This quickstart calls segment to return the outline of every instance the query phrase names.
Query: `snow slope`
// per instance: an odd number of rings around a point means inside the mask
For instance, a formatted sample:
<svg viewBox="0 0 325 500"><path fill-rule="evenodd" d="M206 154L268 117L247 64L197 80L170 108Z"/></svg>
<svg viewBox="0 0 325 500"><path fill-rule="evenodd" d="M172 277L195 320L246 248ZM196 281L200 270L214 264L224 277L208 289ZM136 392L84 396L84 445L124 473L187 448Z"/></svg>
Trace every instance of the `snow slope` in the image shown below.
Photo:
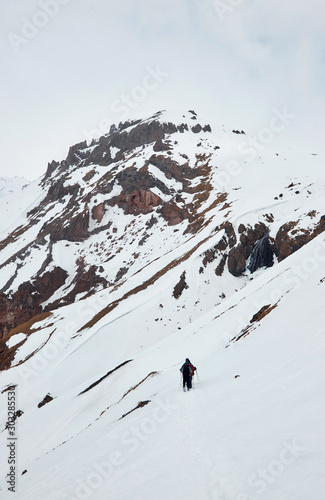
<svg viewBox="0 0 325 500"><path fill-rule="evenodd" d="M43 357L43 364L31 361L1 374L1 386L18 383L19 408L25 412L18 421L19 471L29 471L19 478L17 499L73 499L77 498L108 499L176 499L185 494L202 499L242 500L247 499L323 499L324 483L325 438L323 429L324 401L323 391L325 346L323 309L325 244L324 237L320 236L278 265L255 276L243 290L184 329L152 343L147 333L137 334L136 345L131 343L132 331L126 330L123 317L130 317L128 330L133 323L143 321L143 307L150 307L150 301L132 311L131 303L116 320L71 341L69 349L50 350ZM200 379L191 393L180 392L178 370L187 355L197 365ZM264 305L278 303L276 307L260 321L250 324L250 318ZM133 359L83 395L79 393L118 364ZM241 330L238 325L243 321L255 328L245 338L229 343ZM48 392L55 400L41 408L36 405ZM123 415L137 406L138 402L149 400L148 404L121 419ZM75 321L72 306L63 313L66 321ZM1 453L5 451L6 431L1 432ZM136 386L152 372L157 372L129 393L129 389ZM2 393L1 408L6 405L6 393ZM11 492L3 492L3 498L11 498ZM300 268L299 276L291 271ZM111 348L118 345L117 352Z"/></svg>

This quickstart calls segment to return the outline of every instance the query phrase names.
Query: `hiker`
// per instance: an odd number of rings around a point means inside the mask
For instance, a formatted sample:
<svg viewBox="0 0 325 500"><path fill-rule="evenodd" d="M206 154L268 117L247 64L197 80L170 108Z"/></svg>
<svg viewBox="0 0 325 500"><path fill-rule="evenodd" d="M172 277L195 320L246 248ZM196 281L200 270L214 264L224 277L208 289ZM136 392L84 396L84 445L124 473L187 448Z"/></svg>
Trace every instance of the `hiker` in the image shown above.
<svg viewBox="0 0 325 500"><path fill-rule="evenodd" d="M185 362L180 369L181 374L182 372L183 378L183 389L185 392L186 388L185 388L187 385L187 390L190 390L192 387L192 377L194 374L195 369L196 371L196 367L192 365L189 359L190 358L186 358Z"/></svg>

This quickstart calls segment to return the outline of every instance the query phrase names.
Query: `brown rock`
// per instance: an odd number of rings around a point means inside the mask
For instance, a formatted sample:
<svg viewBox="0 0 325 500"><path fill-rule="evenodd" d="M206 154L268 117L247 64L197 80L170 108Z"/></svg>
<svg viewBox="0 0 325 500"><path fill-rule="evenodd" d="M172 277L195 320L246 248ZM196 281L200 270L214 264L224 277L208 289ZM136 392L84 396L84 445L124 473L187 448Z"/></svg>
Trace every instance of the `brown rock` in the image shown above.
<svg viewBox="0 0 325 500"><path fill-rule="evenodd" d="M134 189L128 193L124 192L119 195L114 197L106 203L112 206L116 205L124 210L125 213L134 215L141 214L146 214L152 211L154 207L159 206L162 202L161 198L155 194L150 191L146 191L142 189Z"/></svg>
<svg viewBox="0 0 325 500"><path fill-rule="evenodd" d="M275 253L278 258L279 262L283 260L320 234L325 231L325 216L322 216L319 221L312 230L302 228L298 228L299 221L291 221L281 226L276 236L274 245L275 249Z"/></svg>
<svg viewBox="0 0 325 500"><path fill-rule="evenodd" d="M166 151L170 150L170 145L166 143L165 143L160 139L154 144L153 149L156 152Z"/></svg>
<svg viewBox="0 0 325 500"><path fill-rule="evenodd" d="M231 250L230 254L229 252L228 261L228 268L230 273L234 276L239 277L245 271L246 267L245 249L240 245Z"/></svg>
<svg viewBox="0 0 325 500"><path fill-rule="evenodd" d="M26 282L20 285L17 291L10 298L3 293L0 294L0 339L4 338L11 329L27 321L38 314L42 313L42 308L41 303L49 299L54 292L64 284L67 277L67 273L59 267L55 267L51 272L47 272L43 275L30 282Z"/></svg>
<svg viewBox="0 0 325 500"><path fill-rule="evenodd" d="M62 240L66 240L76 242L84 241L89 235L88 229L89 225L89 212L83 212L71 218L67 216L65 220L57 219L53 225L48 225L46 230L50 235L51 241L54 242ZM42 233L42 237L45 233Z"/></svg>
<svg viewBox="0 0 325 500"><path fill-rule="evenodd" d="M83 258L81 258L77 261L78 267L76 275L73 281L74 287L67 295L62 297L54 302L45 307L45 311L50 311L59 307L70 304L74 302L77 295L82 294L91 295L98 286L105 288L108 284L107 280L98 274L98 267L94 265L89 266L88 268Z"/></svg>
<svg viewBox="0 0 325 500"><path fill-rule="evenodd" d="M165 203L162 209L162 214L163 218L167 221L170 226L176 225L180 223L184 220L190 218L190 215L186 209L182 208L179 207L175 202L171 201L166 203Z"/></svg>
<svg viewBox="0 0 325 500"><path fill-rule="evenodd" d="M262 223L256 223L254 228L248 227L246 228L242 223L239 227L241 235L239 244L231 249L229 253L228 260L228 268L230 273L234 276L239 277L246 269L246 261L250 255L256 241L262 238L264 234L268 232L267 227Z"/></svg>
<svg viewBox="0 0 325 500"><path fill-rule="evenodd" d="M221 276L223 273L227 257L226 255L223 255L220 262L215 270L215 273L217 276Z"/></svg>
<svg viewBox="0 0 325 500"><path fill-rule="evenodd" d="M38 408L40 408L47 404L53 400L53 397L49 394L47 394L40 403L37 404Z"/></svg>
<svg viewBox="0 0 325 500"><path fill-rule="evenodd" d="M180 280L175 286L173 292L173 297L177 299L181 296L184 290L189 288L187 283L186 282L186 272L184 271L181 276L180 279Z"/></svg>
<svg viewBox="0 0 325 500"><path fill-rule="evenodd" d="M15 315L14 308L12 302L4 293L0 293L0 339L4 338L13 326L15 323Z"/></svg>
<svg viewBox="0 0 325 500"><path fill-rule="evenodd" d="M98 223L101 223L102 220L105 212L105 203L103 202L98 205L92 208L92 216L93 220L97 220Z"/></svg>

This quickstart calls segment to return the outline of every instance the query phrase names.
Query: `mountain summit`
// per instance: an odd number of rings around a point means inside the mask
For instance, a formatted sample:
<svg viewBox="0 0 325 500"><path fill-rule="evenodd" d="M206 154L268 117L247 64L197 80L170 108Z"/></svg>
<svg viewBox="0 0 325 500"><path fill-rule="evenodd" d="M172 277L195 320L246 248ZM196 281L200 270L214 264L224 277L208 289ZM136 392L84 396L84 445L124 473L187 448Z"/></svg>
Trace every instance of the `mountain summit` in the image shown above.
<svg viewBox="0 0 325 500"><path fill-rule="evenodd" d="M171 113L159 112L147 119L122 123L111 127L110 132L89 144L82 142L71 147L65 160L58 162L52 161L40 181L27 186L20 197L26 198L25 209L20 211L18 222L3 232L0 245L1 309L0 337L5 337L12 328L38 314L50 311L90 296L97 291L115 289L157 261L167 271L201 248L202 260L199 270L203 284L205 268L212 266L217 277L229 272L235 278L282 260L325 229L325 222L319 210L318 193L320 186L297 174L296 161L276 155L250 163L239 151L246 138L244 131L212 130L209 124L201 123L194 110L170 119ZM263 207L258 206L263 196ZM311 155L308 162L316 161Z"/></svg>

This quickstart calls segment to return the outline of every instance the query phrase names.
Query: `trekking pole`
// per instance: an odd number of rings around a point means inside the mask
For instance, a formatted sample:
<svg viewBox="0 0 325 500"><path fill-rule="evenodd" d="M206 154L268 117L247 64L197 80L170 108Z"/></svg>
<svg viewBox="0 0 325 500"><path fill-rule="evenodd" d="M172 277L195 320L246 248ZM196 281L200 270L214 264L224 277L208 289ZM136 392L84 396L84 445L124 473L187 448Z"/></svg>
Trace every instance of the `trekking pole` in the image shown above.
<svg viewBox="0 0 325 500"><path fill-rule="evenodd" d="M198 370L196 370L197 381L199 385L200 383L200 379L198 374Z"/></svg>

